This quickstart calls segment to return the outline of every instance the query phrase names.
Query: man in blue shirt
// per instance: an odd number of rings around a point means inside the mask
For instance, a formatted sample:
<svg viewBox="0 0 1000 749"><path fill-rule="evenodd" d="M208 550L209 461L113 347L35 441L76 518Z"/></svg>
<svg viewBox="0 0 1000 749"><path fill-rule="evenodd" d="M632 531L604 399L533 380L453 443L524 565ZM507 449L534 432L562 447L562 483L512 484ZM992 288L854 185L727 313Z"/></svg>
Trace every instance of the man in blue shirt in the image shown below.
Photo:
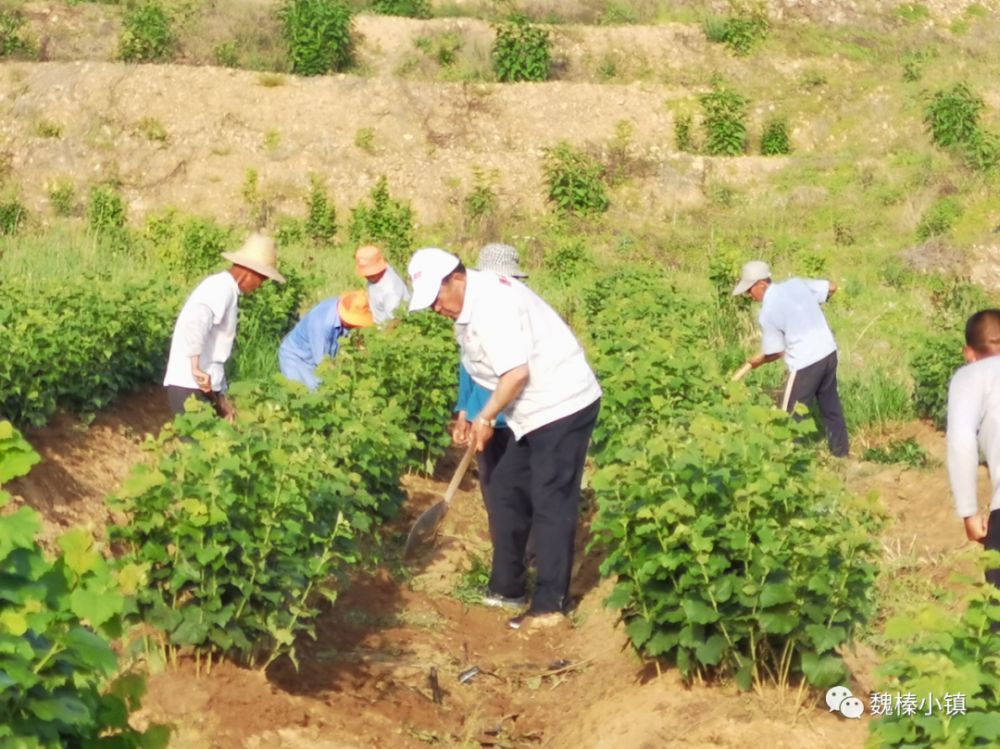
<svg viewBox="0 0 1000 749"><path fill-rule="evenodd" d="M374 322L366 294L360 291L348 291L340 296L325 300L309 310L283 340L279 349L279 363L282 374L289 379L303 383L311 390L315 390L321 382L314 371L324 357L334 358L339 348L339 339L345 336L353 328L373 326Z"/></svg>

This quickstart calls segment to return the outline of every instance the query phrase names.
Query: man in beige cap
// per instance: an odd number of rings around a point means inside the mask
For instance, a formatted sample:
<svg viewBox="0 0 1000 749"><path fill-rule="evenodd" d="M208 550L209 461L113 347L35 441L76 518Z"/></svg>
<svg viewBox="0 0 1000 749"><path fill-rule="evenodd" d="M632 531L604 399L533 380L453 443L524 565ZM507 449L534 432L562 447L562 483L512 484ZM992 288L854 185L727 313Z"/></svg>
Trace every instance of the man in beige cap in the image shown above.
<svg viewBox="0 0 1000 749"><path fill-rule="evenodd" d="M355 255L357 274L368 281L368 298L371 311L375 324L381 325L391 320L400 304L409 300L409 292L403 280L387 262L379 248L370 244L358 248Z"/></svg>
<svg viewBox="0 0 1000 749"><path fill-rule="evenodd" d="M285 280L276 268L276 250L273 238L253 232L239 250L221 255L233 265L228 269L205 278L188 297L175 323L164 382L171 410L174 414L183 413L186 400L192 397L212 403L219 415L231 420L235 413L225 394L226 389L225 364L230 356L236 334L239 296L255 292L267 278L283 284Z"/></svg>

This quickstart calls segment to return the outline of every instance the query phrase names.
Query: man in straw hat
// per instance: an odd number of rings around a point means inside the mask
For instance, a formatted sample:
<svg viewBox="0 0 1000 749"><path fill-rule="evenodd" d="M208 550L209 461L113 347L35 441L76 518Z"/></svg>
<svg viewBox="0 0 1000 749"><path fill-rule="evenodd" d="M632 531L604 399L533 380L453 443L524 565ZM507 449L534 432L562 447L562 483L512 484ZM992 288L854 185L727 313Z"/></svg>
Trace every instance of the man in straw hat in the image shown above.
<svg viewBox="0 0 1000 749"><path fill-rule="evenodd" d="M358 248L355 255L357 274L367 280L368 299L375 324L381 325L391 320L400 304L409 299L409 292L403 280L393 268L388 264L379 248L370 244Z"/></svg>
<svg viewBox="0 0 1000 749"><path fill-rule="evenodd" d="M472 431L472 424L492 395L492 391L474 381L466 368L459 362L459 387L452 433L453 443L462 446L467 445ZM482 452L477 455L478 477L487 509L488 517L492 517L490 510L490 487L495 468L506 449L510 436L510 431L502 412L496 418L493 436ZM489 243L481 249L477 265L477 270L517 279L524 279L528 276L520 267L518 254L515 248L507 244ZM521 599L508 603L495 596L486 595L482 601L488 605L510 605L524 603Z"/></svg>
<svg viewBox="0 0 1000 749"><path fill-rule="evenodd" d="M474 380L493 392L473 422L470 437L482 453L494 435L495 418L503 411L513 435L491 478L489 511L494 545L490 592L500 603L515 602L526 594L525 550L530 532L535 537L538 580L527 612L507 622L513 628L558 625L568 603L581 480L586 452L599 410L601 390L572 331L551 307L519 281L492 273L465 269L458 257L437 248L427 248L414 253L408 268L413 288L410 311L429 308L454 320L462 362Z"/></svg>
<svg viewBox="0 0 1000 749"><path fill-rule="evenodd" d="M321 302L311 309L284 338L279 349L279 363L282 374L289 379L303 383L311 390L315 390L321 382L314 371L324 357L334 358L339 348L339 340L353 328L368 327L374 324L373 318L365 292L354 290Z"/></svg>
<svg viewBox="0 0 1000 749"><path fill-rule="evenodd" d="M184 304L175 324L164 382L170 407L174 414L183 413L186 400L193 397L212 403L220 415L231 420L235 413L225 394L226 388L225 365L231 354L237 327L239 295L254 293L267 278L283 284L285 280L276 267L276 248L273 239L260 233L252 233L239 250L221 255L233 264L229 269L207 277L195 288Z"/></svg>
<svg viewBox="0 0 1000 749"><path fill-rule="evenodd" d="M754 260L743 266L740 280L732 291L734 296L746 294L762 305L758 320L762 335L762 352L746 361L752 369L783 357L789 372L782 404L782 409L792 412L797 402L809 405L816 399L826 431L829 447L833 455L840 457L848 455L849 441L837 385L837 345L820 306L834 294L838 287L832 281L794 278L778 283L772 283L770 269L766 261Z"/></svg>

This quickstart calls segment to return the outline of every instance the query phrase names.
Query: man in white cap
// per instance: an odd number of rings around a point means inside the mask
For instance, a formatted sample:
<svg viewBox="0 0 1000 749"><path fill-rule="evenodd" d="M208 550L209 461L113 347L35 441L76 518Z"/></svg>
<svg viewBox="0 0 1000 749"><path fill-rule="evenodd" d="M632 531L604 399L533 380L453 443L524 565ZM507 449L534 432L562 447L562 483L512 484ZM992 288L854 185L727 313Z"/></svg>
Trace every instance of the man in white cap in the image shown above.
<svg viewBox="0 0 1000 749"><path fill-rule="evenodd" d="M225 394L227 388L225 365L230 356L236 333L239 295L254 293L267 278L283 284L285 280L276 268L276 250L273 238L253 232L238 251L223 253L222 257L233 263L229 269L205 278L188 297L175 323L164 382L171 411L175 414L182 413L188 397L194 397L212 404L220 415L232 421L235 413Z"/></svg>
<svg viewBox="0 0 1000 749"><path fill-rule="evenodd" d="M454 320L462 363L475 381L493 392L473 422L470 436L481 453L493 437L495 419L503 411L513 435L491 478L489 510L494 547L490 591L500 605L518 603L526 595L525 551L529 533L534 535L537 564L537 582L528 611L508 622L512 628L558 625L567 607L583 465L600 406L601 390L582 349L567 325L544 301L516 279L465 268L456 256L434 247L415 252L408 266L413 289L410 311L429 308Z"/></svg>
<svg viewBox="0 0 1000 749"><path fill-rule="evenodd" d="M732 292L734 296L748 294L762 305L758 319L762 335L762 352L746 361L753 369L783 357L789 372L782 404L783 409L791 412L797 403L811 404L813 400L817 401L832 455L840 457L848 455L849 441L837 385L837 345L820 306L834 294L838 287L832 281L794 278L778 283L772 283L770 269L766 261L754 260L743 266L740 280Z"/></svg>
<svg viewBox="0 0 1000 749"><path fill-rule="evenodd" d="M409 299L409 292L403 280L385 259L380 249L372 244L357 248L355 255L357 274L367 280L369 305L375 324L380 325L391 321L396 310L401 304Z"/></svg>

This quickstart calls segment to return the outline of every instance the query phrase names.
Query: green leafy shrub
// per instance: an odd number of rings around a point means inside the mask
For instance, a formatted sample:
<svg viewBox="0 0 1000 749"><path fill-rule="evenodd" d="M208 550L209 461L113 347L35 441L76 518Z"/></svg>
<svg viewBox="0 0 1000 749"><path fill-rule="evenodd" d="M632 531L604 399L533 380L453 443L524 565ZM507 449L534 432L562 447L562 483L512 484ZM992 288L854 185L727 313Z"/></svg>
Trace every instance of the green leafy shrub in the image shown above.
<svg viewBox="0 0 1000 749"><path fill-rule="evenodd" d="M259 379L272 376L278 371L277 351L282 339L298 320L300 308L304 294L304 284L301 277L293 271L285 270L285 284L266 283L257 291L241 300L240 309L239 332L227 372L231 379Z"/></svg>
<svg viewBox="0 0 1000 749"><path fill-rule="evenodd" d="M597 160L581 149L576 148L566 142L561 142L556 146L546 149L544 166L545 178L548 189L548 198L560 213L587 216L606 211L610 205L603 183L603 167Z"/></svg>
<svg viewBox="0 0 1000 749"><path fill-rule="evenodd" d="M938 605L928 607L917 613L898 617L887 622L885 633L893 648L878 670L882 682L871 698L873 717L869 724L869 739L866 745L872 749L904 749L910 747L982 747L1000 745L1000 721L996 710L1000 700L1000 661L995 657L1000 644L1000 634L991 627L1000 620L1000 595L992 585L980 584L968 598L966 608L960 617ZM914 702L912 714L897 708L896 702L904 703ZM921 700L938 700L934 704L918 709Z"/></svg>
<svg viewBox="0 0 1000 749"><path fill-rule="evenodd" d="M339 579L363 558L357 542L402 501L399 478L413 439L401 426L406 419L398 401L379 396L379 374L373 371L351 376L332 366L323 373L324 382L316 393L278 379L232 389L240 408L237 426L228 424L202 405L176 419L152 445L153 465L137 467L117 497L116 506L128 516L128 522L111 528L111 537L124 547L124 561L145 567L149 583L136 595L141 620L161 631L160 643L168 651L188 646L209 654L224 654L264 666L285 654L295 662L296 637L313 633L322 600L335 601Z"/></svg>
<svg viewBox="0 0 1000 749"><path fill-rule="evenodd" d="M765 123L761 139L761 155L782 155L791 153L792 149L786 120L782 118L774 118Z"/></svg>
<svg viewBox="0 0 1000 749"><path fill-rule="evenodd" d="M449 323L436 314L418 314L401 318L399 324L389 330L368 329L355 335L359 346L339 351L336 363L338 369L348 373L375 373L378 379L377 392L384 398L397 398L406 408L405 429L417 438L407 457L409 467L414 470L432 472L434 464L451 443L448 427L458 383L458 373L453 332Z"/></svg>
<svg viewBox="0 0 1000 749"><path fill-rule="evenodd" d="M1000 163L1000 136L993 132L978 129L958 148L965 164L970 168L981 171L989 171L995 169Z"/></svg>
<svg viewBox="0 0 1000 749"><path fill-rule="evenodd" d="M372 13L426 19L432 16L429 0L373 0L370 6Z"/></svg>
<svg viewBox="0 0 1000 749"><path fill-rule="evenodd" d="M126 11L123 17L123 27L119 41L119 58L127 62L160 62L170 59L177 42L172 26L170 15L165 6L156 0L148 0Z"/></svg>
<svg viewBox="0 0 1000 749"><path fill-rule="evenodd" d="M0 203L0 235L11 235L16 234L26 221L27 217L27 212L20 200L14 199Z"/></svg>
<svg viewBox="0 0 1000 749"><path fill-rule="evenodd" d="M551 70L551 40L549 31L531 23L528 18L522 15L515 15L510 20L495 27L495 39L492 51L493 68L498 81L505 82L530 81L544 81L549 79Z"/></svg>
<svg viewBox="0 0 1000 749"><path fill-rule="evenodd" d="M227 41L216 46L213 51L213 57L215 64L222 67L235 68L239 66L239 53L236 42L232 41Z"/></svg>
<svg viewBox="0 0 1000 749"><path fill-rule="evenodd" d="M294 72L302 75L313 76L346 69L353 63L354 50L352 36L353 12L346 4L337 0L286 0L279 13Z"/></svg>
<svg viewBox="0 0 1000 749"><path fill-rule="evenodd" d="M749 54L753 47L765 39L769 30L769 22L762 4L731 2L733 15L721 18L716 16L706 19L703 25L703 30L709 42L726 44L736 55L743 56Z"/></svg>
<svg viewBox="0 0 1000 749"><path fill-rule="evenodd" d="M718 88L710 93L702 95L700 99L704 112L705 150L711 155L739 155L745 153L747 145L747 127L746 123L748 100L736 92L723 88Z"/></svg>
<svg viewBox="0 0 1000 749"><path fill-rule="evenodd" d="M35 540L43 525L39 514L27 506L0 516L0 574L4 592L0 604L0 641L4 644L0 665L4 685L0 697L0 741L4 746L55 749L71 746L112 746L156 749L166 746L170 731L155 725L140 733L129 725L129 714L138 707L145 686L141 676L128 674L117 677L119 662L109 640L120 635L127 594L133 594L142 571L127 566L115 574L95 547L89 534L81 529L70 530L58 539L59 555L51 559ZM7 421L0 421L0 483L25 474L39 458ZM9 504L10 496L0 489L0 509Z"/></svg>
<svg viewBox="0 0 1000 749"><path fill-rule="evenodd" d="M331 203L320 179L314 175L311 179L311 187L307 202L307 214L304 228L307 235L316 243L328 243L332 241L336 233L337 228L335 208Z"/></svg>
<svg viewBox="0 0 1000 749"><path fill-rule="evenodd" d="M0 295L0 348L6 355L0 358L0 415L20 424L43 425L59 407L82 413L93 413L117 396L162 375L174 320L182 298L175 288L161 282L112 284L93 277L52 281L4 279L4 294Z"/></svg>
<svg viewBox="0 0 1000 749"><path fill-rule="evenodd" d="M913 397L914 407L918 416L932 421L937 428L943 429L947 419L947 402L949 382L956 369L965 363L961 353L963 341L961 332L954 330L949 333L939 333L926 335L914 343L910 355L910 371L914 382Z"/></svg>
<svg viewBox="0 0 1000 749"><path fill-rule="evenodd" d="M30 38L23 33L23 28L25 20L20 12L12 10L2 10L0 14L0 58L16 56L32 56L36 48Z"/></svg>
<svg viewBox="0 0 1000 749"><path fill-rule="evenodd" d="M947 233L961 216L963 212L962 204L955 198L950 196L938 200L930 207L921 219L917 228L917 237L923 241L935 236L939 236Z"/></svg>
<svg viewBox="0 0 1000 749"><path fill-rule="evenodd" d="M127 226L126 208L121 195L110 186L102 185L91 188L87 210L87 221L91 233L97 241L116 253L128 253L132 247L132 238Z"/></svg>
<svg viewBox="0 0 1000 749"><path fill-rule="evenodd" d="M968 142L979 129L979 117L984 105L983 100L972 92L965 83L958 83L950 88L937 91L924 111L924 120L931 133L933 142L942 147L955 147Z"/></svg>
<svg viewBox="0 0 1000 749"><path fill-rule="evenodd" d="M493 184L499 175L496 171L488 172L479 167L473 167L473 187L463 200L463 206L468 217L475 221L485 218L493 214L497 207L498 199Z"/></svg>
<svg viewBox="0 0 1000 749"><path fill-rule="evenodd" d="M221 253L229 249L232 242L232 233L210 219L184 216L174 209L150 216L147 220L143 238L151 249L151 254L175 275L188 279L199 278L222 265Z"/></svg>
<svg viewBox="0 0 1000 749"><path fill-rule="evenodd" d="M412 211L409 204L395 199L390 195L386 176L381 176L369 194L367 203L361 203L352 209L348 233L351 242L356 245L371 243L379 245L393 264L405 265L413 245L413 230Z"/></svg>

